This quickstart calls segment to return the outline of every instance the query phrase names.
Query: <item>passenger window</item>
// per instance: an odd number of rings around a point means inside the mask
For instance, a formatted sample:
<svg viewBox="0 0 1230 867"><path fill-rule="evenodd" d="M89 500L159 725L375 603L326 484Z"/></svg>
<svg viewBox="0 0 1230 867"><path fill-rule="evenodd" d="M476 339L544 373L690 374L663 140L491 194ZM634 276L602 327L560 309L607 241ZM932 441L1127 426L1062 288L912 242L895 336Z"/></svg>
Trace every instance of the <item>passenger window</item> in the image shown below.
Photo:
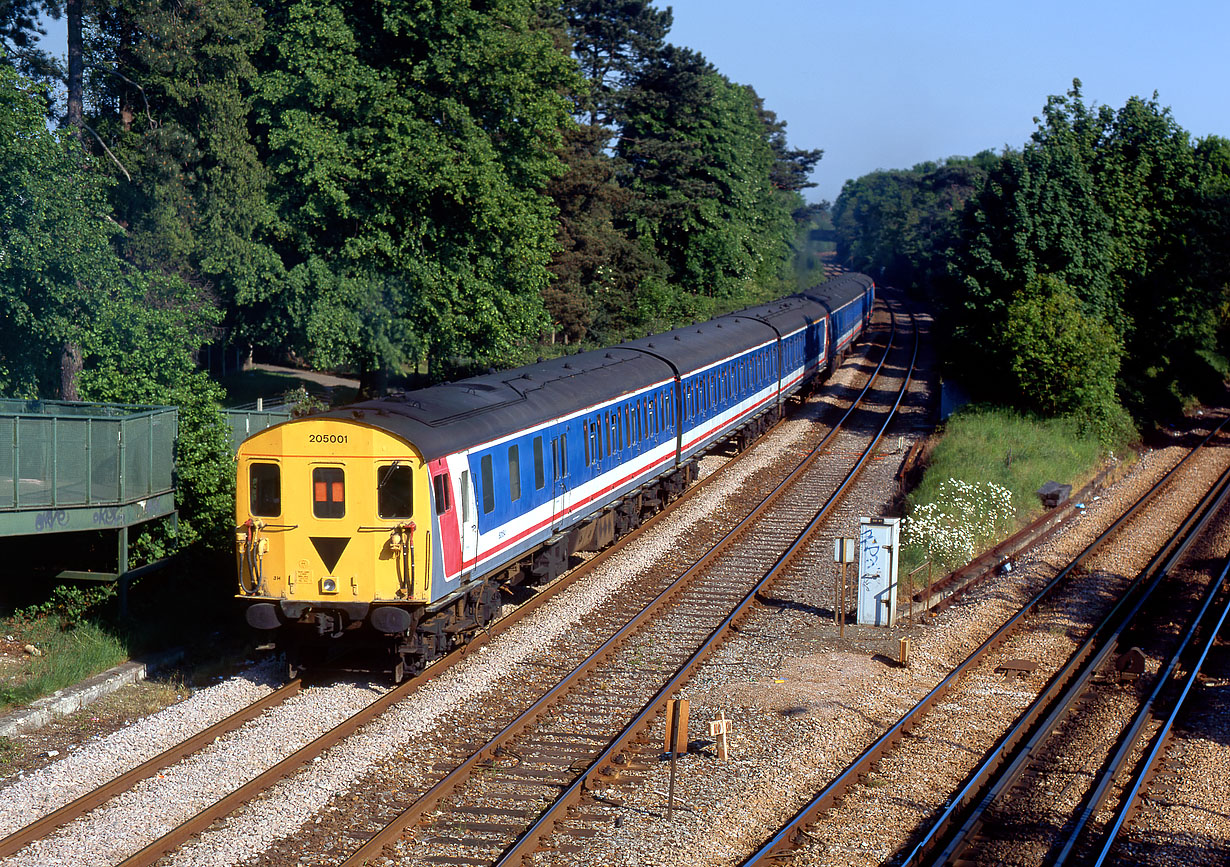
<svg viewBox="0 0 1230 867"><path fill-rule="evenodd" d="M543 442L542 437L540 436L534 438L533 444L535 479L535 490L542 490L545 485L545 470L544 465Z"/></svg>
<svg viewBox="0 0 1230 867"><path fill-rule="evenodd" d="M449 483L449 474L445 473L434 477L433 481L435 497L435 508L436 514L445 514L451 507L451 487Z"/></svg>
<svg viewBox="0 0 1230 867"><path fill-rule="evenodd" d="M491 455L487 454L482 457L480 462L482 490L482 506L484 514L490 514L494 508L493 464Z"/></svg>
<svg viewBox="0 0 1230 867"><path fill-rule="evenodd" d="M250 511L253 516L271 517L281 515L280 498L280 469L277 464L263 463L252 463L250 467L249 476L250 498Z"/></svg>
<svg viewBox="0 0 1230 867"><path fill-rule="evenodd" d="M345 510L344 475L342 468L330 467L318 467L313 469L313 512L316 518L344 518Z"/></svg>
<svg viewBox="0 0 1230 867"><path fill-rule="evenodd" d="M378 517L382 519L412 517L412 488L413 474L410 466L397 462L377 468L377 495Z"/></svg>
<svg viewBox="0 0 1230 867"><path fill-rule="evenodd" d="M519 466L519 447L516 445L511 445L508 450L508 464L510 495L510 500L514 502L520 498L521 494L521 484Z"/></svg>

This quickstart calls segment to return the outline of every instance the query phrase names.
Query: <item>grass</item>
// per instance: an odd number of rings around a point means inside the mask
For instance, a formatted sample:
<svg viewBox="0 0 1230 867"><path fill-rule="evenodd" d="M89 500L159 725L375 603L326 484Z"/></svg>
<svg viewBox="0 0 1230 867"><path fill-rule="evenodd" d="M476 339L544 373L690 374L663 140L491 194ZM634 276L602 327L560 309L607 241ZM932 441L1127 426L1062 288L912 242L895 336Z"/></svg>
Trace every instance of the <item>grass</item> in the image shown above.
<svg viewBox="0 0 1230 867"><path fill-rule="evenodd" d="M84 622L64 630L55 617L45 617L32 620L6 618L0 622L0 628L6 636L12 635L18 644L34 645L42 655L20 657L6 667L0 689L0 712L15 706L21 706L121 663L130 657L124 641L94 623Z"/></svg>
<svg viewBox="0 0 1230 867"><path fill-rule="evenodd" d="M175 648L183 648L193 680L213 670L224 671L249 655L254 642L233 602L233 561L223 553L177 563L134 582L129 593L130 618L120 619L114 594L92 601L73 584L51 587L41 582L33 582L20 594L11 584L0 600L0 644L6 655L0 656L0 712L28 703L140 655ZM23 652L23 645L34 645L43 655L33 657Z"/></svg>
<svg viewBox="0 0 1230 867"><path fill-rule="evenodd" d="M1035 491L1049 480L1072 485L1074 492L1092 478L1101 464L1103 453L1096 436L1081 433L1076 422L1068 419L1039 419L1001 408L973 405L952 416L931 452L924 478L907 499L907 516L928 503L937 503L941 509L952 505L944 502L940 487L951 478L972 484L992 483L1010 490L1014 516L991 542L1000 540L1044 510ZM902 545L901 574L905 574L926 561L926 552L918 545ZM961 564L945 563L945 569Z"/></svg>
<svg viewBox="0 0 1230 867"><path fill-rule="evenodd" d="M1076 422L1068 419L1036 419L1007 409L971 406L954 415L947 423L941 439L931 453L926 474L920 485L908 496L911 505L932 501L935 492L944 480L954 477L970 483L993 482L1011 491L1019 519L1027 520L1043 510L1035 492L1042 484L1051 480L1073 485L1074 490L1093 477L1101 461L1102 451L1095 435L1080 433Z"/></svg>

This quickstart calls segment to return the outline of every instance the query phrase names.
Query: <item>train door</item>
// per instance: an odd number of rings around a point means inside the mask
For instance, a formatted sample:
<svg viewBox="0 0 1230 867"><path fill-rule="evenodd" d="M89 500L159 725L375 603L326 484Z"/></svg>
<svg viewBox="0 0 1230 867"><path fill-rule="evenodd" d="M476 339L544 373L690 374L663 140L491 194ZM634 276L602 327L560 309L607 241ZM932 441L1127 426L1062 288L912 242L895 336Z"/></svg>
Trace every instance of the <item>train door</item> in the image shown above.
<svg viewBox="0 0 1230 867"><path fill-rule="evenodd" d="M462 571L463 575L473 569L476 564L478 553L478 537L477 506L475 498L475 488L471 471L466 467L459 475L459 500L461 507L460 521L461 531Z"/></svg>
<svg viewBox="0 0 1230 867"><path fill-rule="evenodd" d="M552 530L559 530L559 523L567 513L569 501L569 474L567 444L568 438L566 429L562 428L551 439L552 475Z"/></svg>

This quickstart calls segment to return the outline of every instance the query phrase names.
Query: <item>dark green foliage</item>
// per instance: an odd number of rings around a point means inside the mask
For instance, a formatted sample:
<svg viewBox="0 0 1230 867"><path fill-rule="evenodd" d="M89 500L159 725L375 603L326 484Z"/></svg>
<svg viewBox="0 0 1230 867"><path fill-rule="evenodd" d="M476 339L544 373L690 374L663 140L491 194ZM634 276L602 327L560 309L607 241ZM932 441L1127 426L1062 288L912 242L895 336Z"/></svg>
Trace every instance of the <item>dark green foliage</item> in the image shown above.
<svg viewBox="0 0 1230 867"><path fill-rule="evenodd" d="M1104 326L1123 349L1115 390L1139 418L1152 419L1175 413L1209 374L1227 297L1225 271L1203 264L1217 259L1216 245L1198 223L1216 221L1217 204L1200 217L1204 204L1218 201L1187 134L1156 101L1131 98L1121 110L1086 107L1077 81L1068 96L1049 99L1038 129L1023 151L1004 154L968 215L947 302L948 326L964 354L952 362L981 380L972 384L985 392L1001 385L1002 372L1031 363L1022 345L1000 339L1022 287L1034 287L1049 279L1078 302L1078 310L1064 310L1098 334ZM1089 388L1098 390L1097 406L1110 406L1097 350L1086 344L1096 384L1081 385L1076 378L1037 378L1017 399L1026 408L1051 409L1089 405ZM1065 383L1061 398L1053 394L1059 382ZM1203 250L1192 239L1210 240Z"/></svg>
<svg viewBox="0 0 1230 867"><path fill-rule="evenodd" d="M582 125L567 134L563 158L567 170L547 187L559 211L558 249L550 265L554 279L544 292L544 303L553 324L552 341L559 337L566 344L583 340L593 331L599 343L615 343L638 325L635 303L638 288L647 279L665 271L649 252L631 240L620 227L628 224L636 198L618 179L616 162L606 152L611 132L603 126Z"/></svg>
<svg viewBox="0 0 1230 867"><path fill-rule="evenodd" d="M121 245L124 255L137 264L209 285L230 312L235 299L277 269L270 250L262 241L272 219L266 199L267 173L258 158L248 127L257 72L252 59L264 41L262 11L250 0L190 0L173 4L149 0L115 0L99 8L89 46L87 119L114 156L113 167L117 182L111 193L117 219L127 230ZM230 325L239 325L232 313Z"/></svg>
<svg viewBox="0 0 1230 867"><path fill-rule="evenodd" d="M629 82L662 50L673 19L671 9L655 10L647 0L566 0L561 5L560 17L571 41L573 53L590 88L580 107L592 126L609 126L615 122Z"/></svg>
<svg viewBox="0 0 1230 867"><path fill-rule="evenodd" d="M40 18L46 15L58 19L62 16L63 3L52 0L0 0L0 61L10 65L28 79L43 83L48 82L59 76L58 63L49 52L40 47L39 39L47 34L39 24ZM51 102L44 93L40 98L46 106Z"/></svg>
<svg viewBox="0 0 1230 867"><path fill-rule="evenodd" d="M944 161L919 164L909 170L876 172L846 183L832 210L839 260L886 283L932 295L937 279L947 274L947 250L954 244L965 204L980 188L988 172L999 160L988 150L971 158L951 157Z"/></svg>
<svg viewBox="0 0 1230 867"><path fill-rule="evenodd" d="M577 85L575 74L545 31L531 29L533 6L527 1L486 6L453 0L432 3L390 2L371 10L328 0L303 0L271 11L258 120L265 160L273 174L279 252L288 274L284 286L269 286L240 300L276 312L268 339L290 341L322 366L350 364L365 372L397 366L411 360L463 356L488 364L507 356L516 342L539 335L545 324L539 295L546 285L555 229L550 201L541 192L560 166L554 154L569 120L566 93Z"/></svg>
<svg viewBox="0 0 1230 867"><path fill-rule="evenodd" d="M919 165L908 171L879 171L847 184L833 209L839 258L886 281L933 293L939 302L944 365L980 398L1001 401L1008 397L1022 410L1075 417L1109 443L1121 441L1130 427L1123 404L1140 420L1151 421L1176 412L1202 391L1215 392L1225 378L1230 316L1230 268L1225 241L1230 224L1230 144L1215 138L1194 144L1157 99L1132 98L1120 109L1085 105L1078 80L1068 94L1049 98L1030 141L1022 149Z"/></svg>
<svg viewBox="0 0 1230 867"><path fill-rule="evenodd" d="M1035 408L1048 417L1065 416L1075 417L1084 428L1097 433L1103 442L1115 442L1125 419L1116 397L1116 380L1124 347L1110 325L1090 313L1069 287L1053 275L1043 275L1018 291L1008 305L1006 326L1002 336L1004 353L1011 366L1012 381L1008 384L1008 393L1026 395Z"/></svg>
<svg viewBox="0 0 1230 867"><path fill-rule="evenodd" d="M95 160L83 157L75 139L62 140L45 129L38 92L6 66L0 65L0 234L0 356L0 394L36 397L56 394L61 346L69 340L81 349L80 397L87 400L180 405L179 500L185 541L229 530L231 470L228 436L216 408L220 391L195 369L194 351L216 319L216 312L199 291L175 276L136 267L118 255L110 242L123 239L106 199L111 183Z"/></svg>
<svg viewBox="0 0 1230 867"><path fill-rule="evenodd" d="M651 319L707 316L726 305L757 300L756 291L770 295L781 289L794 229L790 211L771 185L771 173L777 162L756 94L725 79L699 54L669 45L638 77L627 96L617 153L631 167L631 187L641 199L632 234L666 264L670 281L679 291L666 311L650 300Z"/></svg>

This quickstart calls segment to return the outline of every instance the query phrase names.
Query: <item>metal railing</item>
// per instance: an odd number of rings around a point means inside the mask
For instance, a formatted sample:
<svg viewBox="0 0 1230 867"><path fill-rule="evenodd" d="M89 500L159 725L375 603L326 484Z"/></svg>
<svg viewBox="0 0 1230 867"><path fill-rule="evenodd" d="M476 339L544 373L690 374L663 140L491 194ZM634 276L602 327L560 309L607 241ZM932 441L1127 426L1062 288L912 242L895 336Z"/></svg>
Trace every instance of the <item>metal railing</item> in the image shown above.
<svg viewBox="0 0 1230 867"><path fill-rule="evenodd" d="M174 407L12 399L0 398L0 510L23 510L80 506L108 506L133 502L174 490L174 450L178 429L178 413Z"/></svg>

